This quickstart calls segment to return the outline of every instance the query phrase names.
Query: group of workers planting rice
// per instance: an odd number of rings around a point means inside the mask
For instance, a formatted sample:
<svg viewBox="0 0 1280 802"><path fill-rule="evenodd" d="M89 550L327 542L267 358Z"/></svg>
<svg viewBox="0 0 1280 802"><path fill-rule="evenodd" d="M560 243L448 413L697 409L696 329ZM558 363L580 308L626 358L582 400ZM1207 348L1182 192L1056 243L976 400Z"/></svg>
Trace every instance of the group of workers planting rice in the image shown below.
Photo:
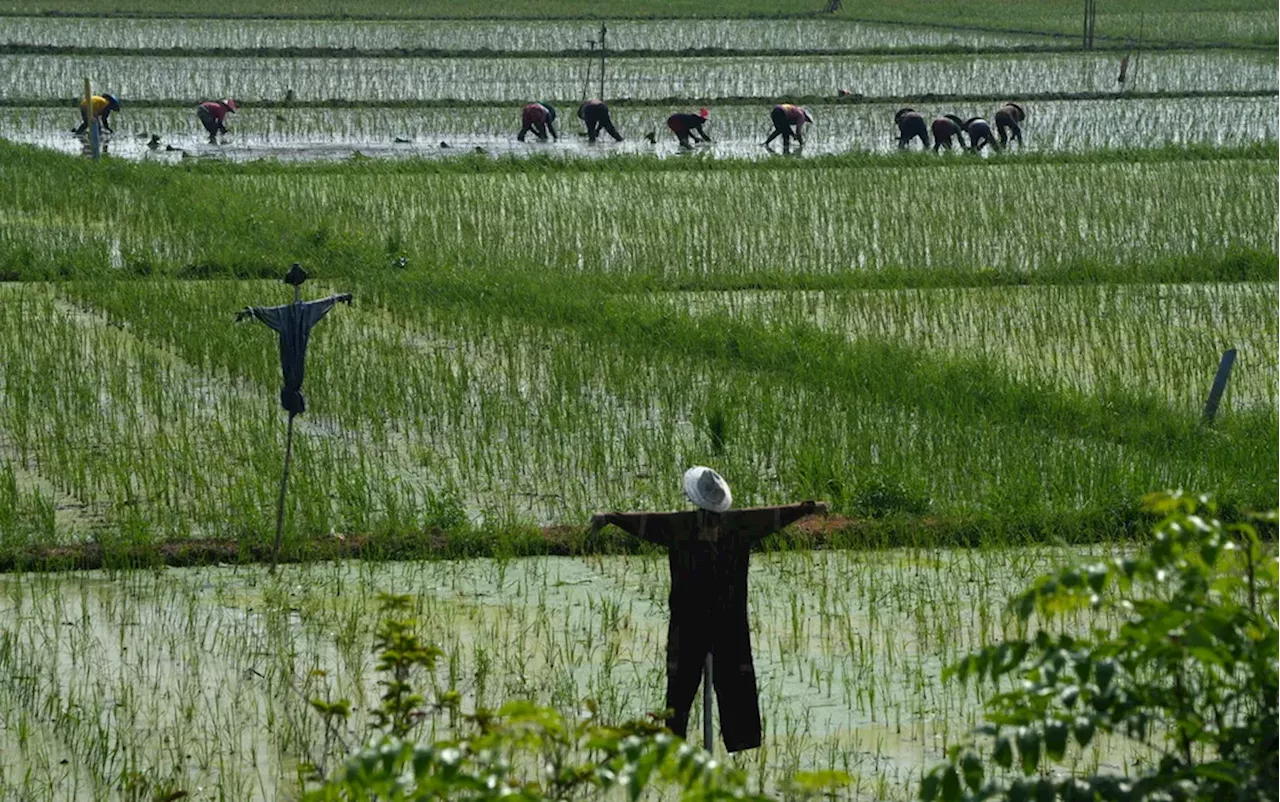
<svg viewBox="0 0 1280 802"><path fill-rule="evenodd" d="M957 115L947 114L936 117L927 127L923 115L910 108L901 108L894 117L899 130L898 147L904 150L912 140L918 138L926 150L930 145L930 132L934 138L933 149L935 153L941 148L951 149L953 138L962 149L966 147L964 137L969 136L969 149L976 152L989 145L993 150L1004 149L1011 139L1021 145L1022 135L1020 124L1025 120L1025 113L1021 106L1015 103L1007 103L995 113L998 141L987 121L980 117L973 117L962 121Z"/></svg>
<svg viewBox="0 0 1280 802"><path fill-rule="evenodd" d="M1022 145L1021 124L1025 119L1025 112L1020 105L1010 102L1001 107L995 114L998 139L985 119L977 116L964 120L950 113L937 117L927 127L923 115L910 108L899 109L894 118L899 131L898 146L903 149L917 137L926 149L930 146L930 130L933 136L935 153L941 148L951 149L953 140L962 148L978 152L988 146L995 150L1004 149L1011 139ZM784 148L789 147L792 139L799 145L804 145L804 128L814 123L814 115L809 108L791 104L779 104L770 111L770 121L773 129L763 144L767 146L781 136ZM692 148L692 143L712 141L704 129L709 117L708 109L702 108L696 113L676 113L667 118L667 127L677 138L682 148ZM522 126L516 138L523 143L531 130L541 141L558 138L553 124L556 117L556 110L547 102L527 104L522 111ZM588 141L595 142L603 129L617 141L624 139L612 124L607 105L601 100L589 100L579 108L578 117L586 123ZM657 140L653 133L646 136L651 143ZM970 144L965 143L966 134Z"/></svg>
<svg viewBox="0 0 1280 802"><path fill-rule="evenodd" d="M927 124L923 115L910 107L897 110L894 121L898 129L897 144L903 150L916 138L927 151L932 136L934 152L951 149L953 141L962 149L979 152L985 147L1000 151L1012 141L1022 145L1021 123L1027 118L1020 104L1009 102L995 112L996 133L983 117L971 117L965 120L953 114L940 115ZM778 104L770 112L771 132L763 143L767 147L781 136L784 149L789 148L792 140L803 146L805 126L814 124L814 113L806 107L792 104ZM523 107L517 140L524 143L530 131L541 141L560 139L555 127L558 112L549 102L532 102ZM691 149L695 143L712 141L705 130L710 114L708 108L701 108L696 113L680 112L668 116L666 124L683 149ZM587 140L593 144L603 132L616 141L623 141L623 136L613 123L608 105L593 98L581 104L576 115L585 124ZM237 112L238 106L234 100L202 101L196 108L197 118L207 132L210 144L218 144L218 134L228 134L225 122L227 114ZM93 96L80 104L81 124L73 133L81 136L95 120L108 132L112 132L109 122L111 112L120 110L120 102L114 95ZM650 143L656 143L656 131L645 135ZM154 147L160 139L154 135L150 144Z"/></svg>

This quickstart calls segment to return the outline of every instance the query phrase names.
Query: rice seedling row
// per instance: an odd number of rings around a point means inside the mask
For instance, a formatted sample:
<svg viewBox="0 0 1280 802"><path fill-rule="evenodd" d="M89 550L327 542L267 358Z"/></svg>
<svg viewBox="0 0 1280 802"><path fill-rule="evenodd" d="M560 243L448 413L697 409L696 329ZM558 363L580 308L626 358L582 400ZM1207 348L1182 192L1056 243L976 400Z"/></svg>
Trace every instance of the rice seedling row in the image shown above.
<svg viewBox="0 0 1280 802"><path fill-rule="evenodd" d="M663 346L630 347L599 334L634 318L634 310L580 329L509 319L490 310L431 312L443 295L438 285L348 281L368 311L335 316L315 343L309 373L311 410L295 440L298 469L290 533L308 539L337 533L408 532L472 522L498 532L529 524L582 522L597 505L619 508L679 506L678 466L713 461L734 480L740 503L774 503L786 497L820 495L847 513L1021 516L1028 520L1121 507L1149 486L1232 486L1246 500L1266 492L1266 480L1251 474L1257 456L1242 441L1265 436L1267 410L1222 442L1179 444L1180 434L1145 439L1136 433L1162 416L1153 410L1120 441L1085 418L1057 429L1018 410L1001 411L999 393L1019 399L1018 384L898 390L885 371L907 359L923 382L932 359L948 372L948 354L912 349L890 358L876 351L889 333L875 332L851 344L846 360L864 365L835 371L814 361L812 377L731 357L711 371L697 353L698 321L666 318ZM38 486L12 495L6 517L19 522L6 545L12 548L90 536L141 542L209 535L261 542L268 534L284 433L274 410L275 354L259 331L231 326L228 313L272 289L267 283L111 282L72 287L72 307L34 286L6 307L12 360L21 352L31 369L5 374L6 471L33 475L97 516L99 525L59 532L26 511L54 503ZM1183 361L1204 362L1194 342L1147 380L1176 383ZM52 365L69 351L79 353L85 369L62 377ZM1143 390L1128 385L1113 389L1108 405ZM1102 344L1092 363L1121 360ZM734 334L764 344L764 328ZM1059 325L1084 326L1084 312ZM885 486L892 499L869 502ZM1031 384L1044 397L1059 391Z"/></svg>
<svg viewBox="0 0 1280 802"><path fill-rule="evenodd" d="M671 294L672 305L697 312L723 312L784 327L798 321L849 334L851 340L872 335L958 354L981 354L1023 381L1102 395L1116 388L1162 396L1170 405L1192 415L1202 408L1222 352L1231 347L1239 351L1226 403L1236 409L1276 409L1278 376L1273 352L1278 332L1274 287L1268 284L1059 286L1010 288L968 288L837 293L732 292Z"/></svg>
<svg viewBox="0 0 1280 802"><path fill-rule="evenodd" d="M0 55L0 79L30 99L74 97L85 76L91 76L95 85L124 99L197 100L210 96L231 96L247 102L294 97L302 101L347 100L372 102L446 99L485 102L577 98L595 94L583 59L544 59L248 58L218 59L147 56L78 56ZM790 96L834 96L839 89L874 97L966 94L1017 97L1031 90L1070 93L1115 91L1117 66L1115 54L1071 54L997 55L928 57L734 57L670 60L616 58L610 62L606 93L609 98L659 99L676 98L759 97L784 101ZM1276 91L1275 59L1268 55L1206 51L1185 53L1154 53L1143 56L1139 89L1155 92L1213 91L1218 92Z"/></svg>
<svg viewBox="0 0 1280 802"><path fill-rule="evenodd" d="M531 53L589 49L589 43L599 39L598 21L450 21L344 22L303 20L141 19L127 22L106 18L9 17L0 28L0 45L28 45L124 49L217 48L248 51L288 48L325 48L359 50L433 49ZM855 22L791 19L783 20L641 20L609 22L606 42L610 50L678 51L704 49L741 50L845 50L883 48L966 47L993 50L1054 42L1051 37L886 26Z"/></svg>
<svg viewBox="0 0 1280 802"><path fill-rule="evenodd" d="M477 22L506 17L528 22L549 19L611 19L616 24L639 18L677 18L694 25L706 18L761 18L784 25L788 16L811 18L813 9L789 9L780 15L777 3L737 0L710 4L685 0L613 4L582 0L546 0L505 7L473 2L422 2L409 7L383 0L355 3L348 0L310 0L286 8L256 0L229 0L214 9L191 0L112 0L108 2L77 0L9 0L0 13L25 16L51 12L92 17L125 13L136 17L175 16L193 19L241 18L241 22L302 18L375 21L387 19L462 19ZM1166 0L1156 3L1122 0L1099 9L1096 32L1100 39L1122 40L1144 36L1156 40L1275 44L1278 23L1273 9L1259 0L1242 3L1219 0ZM829 25L843 21L879 20L916 27L988 31L999 34L1036 32L1078 37L1080 26L1079 10L1027 0L944 2L940 0L904 5L890 1L851 5L821 19Z"/></svg>

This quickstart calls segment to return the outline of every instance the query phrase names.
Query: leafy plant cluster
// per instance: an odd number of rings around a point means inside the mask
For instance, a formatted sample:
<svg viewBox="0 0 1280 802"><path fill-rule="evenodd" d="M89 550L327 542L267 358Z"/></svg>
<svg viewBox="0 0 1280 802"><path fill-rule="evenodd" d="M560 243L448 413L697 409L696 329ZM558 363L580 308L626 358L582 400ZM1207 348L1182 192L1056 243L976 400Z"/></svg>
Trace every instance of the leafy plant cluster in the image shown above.
<svg viewBox="0 0 1280 802"><path fill-rule="evenodd" d="M1222 524L1211 498L1176 494L1148 496L1145 509L1164 516L1146 553L1072 565L1042 577L1011 602L1010 611L1025 626L1038 616L1041 628L1035 634L985 647L948 669L956 680L1013 685L988 701L987 722L975 731L975 741L950 748L949 761L924 777L920 797L927 802L969 800L1273 800L1277 798L1277 561L1263 546L1254 523ZM1155 757L1127 775L1095 770L1091 775L1068 772L1074 754L1105 734L1111 750L1132 744ZM1042 628L1081 607L1113 615L1122 622L1112 631L1099 627L1086 637ZM1274 511L1255 522L1275 524Z"/></svg>
<svg viewBox="0 0 1280 802"><path fill-rule="evenodd" d="M376 734L367 746L356 751L337 772L303 797L310 802L352 800L505 799L513 802L570 799L617 791L633 802L648 788L660 784L678 788L684 802L716 802L720 800L767 802L768 797L747 792L745 774L714 759L710 754L671 735L660 723L661 715L612 726L599 721L595 704L588 699L583 716L571 721L556 710L521 700L509 701L495 711L482 708L464 716L471 729L466 737L419 745L410 737L419 723L436 712L459 713L461 698L457 691L433 685L433 702L413 688L420 673L430 676L442 651L420 641L408 596L384 595L374 646L384 692L373 714ZM791 787L801 798L843 785L849 778L839 771L795 775ZM350 700L333 700L311 699L311 706L331 723L350 717Z"/></svg>

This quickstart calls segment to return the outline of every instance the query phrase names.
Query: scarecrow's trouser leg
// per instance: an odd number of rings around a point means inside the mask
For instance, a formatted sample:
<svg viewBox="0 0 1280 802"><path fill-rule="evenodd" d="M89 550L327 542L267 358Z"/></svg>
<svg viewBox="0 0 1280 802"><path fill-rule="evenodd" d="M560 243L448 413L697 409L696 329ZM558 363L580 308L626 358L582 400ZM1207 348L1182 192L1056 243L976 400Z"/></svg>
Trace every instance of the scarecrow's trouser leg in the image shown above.
<svg viewBox="0 0 1280 802"><path fill-rule="evenodd" d="M693 628L682 628L673 616L669 630L667 657L667 681L666 704L673 712L666 725L680 738L686 738L689 715L701 680L704 662L711 645L707 634Z"/></svg>
<svg viewBox="0 0 1280 802"><path fill-rule="evenodd" d="M762 739L762 729L758 703L758 691L752 658L748 619L745 607L732 617L737 623L726 626L718 632L713 657L713 679L718 705L722 738L728 751L733 752L759 747Z"/></svg>

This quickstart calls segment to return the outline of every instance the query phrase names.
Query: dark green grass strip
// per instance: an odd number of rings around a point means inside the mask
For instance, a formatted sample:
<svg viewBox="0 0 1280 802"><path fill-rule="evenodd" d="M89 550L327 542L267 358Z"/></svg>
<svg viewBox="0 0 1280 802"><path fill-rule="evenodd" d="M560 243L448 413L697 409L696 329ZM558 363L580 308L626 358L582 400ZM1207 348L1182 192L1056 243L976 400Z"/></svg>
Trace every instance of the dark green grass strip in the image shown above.
<svg viewBox="0 0 1280 802"><path fill-rule="evenodd" d="M944 519L933 517L898 516L878 519L811 518L766 539L757 549L762 552L829 549L872 550L896 548L997 548L1050 543L1077 545L1140 540L1149 534L1156 520L1134 505L1118 510L1010 518L980 517ZM279 556L283 564L352 559L371 561L501 559L546 556L661 554L656 549L611 527L595 533L581 525L542 528L401 532L286 542ZM80 570L128 570L140 568L264 564L272 558L268 542L194 539L148 543L114 544L89 543L52 546L13 547L0 550L0 573L58 572ZM1260 535L1268 542L1276 541L1275 524L1261 524ZM1242 520L1240 510L1226 508L1219 513L1224 521Z"/></svg>

